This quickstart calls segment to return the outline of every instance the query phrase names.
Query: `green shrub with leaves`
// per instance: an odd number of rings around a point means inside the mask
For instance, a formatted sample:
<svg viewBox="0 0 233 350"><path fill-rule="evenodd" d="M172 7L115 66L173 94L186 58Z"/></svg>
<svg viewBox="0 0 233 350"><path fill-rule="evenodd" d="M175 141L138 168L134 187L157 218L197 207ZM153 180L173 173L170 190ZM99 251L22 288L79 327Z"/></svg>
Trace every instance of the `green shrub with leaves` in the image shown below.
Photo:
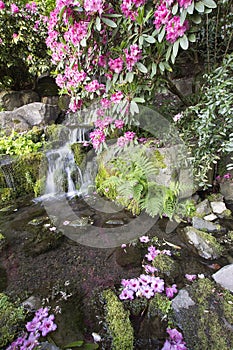
<svg viewBox="0 0 233 350"><path fill-rule="evenodd" d="M220 67L216 68L212 73L204 77L206 82L201 91L200 101L197 105L189 107L183 112L183 116L178 120L177 125L181 132L183 139L190 148L192 153L193 164L195 173L195 182L198 187L205 188L211 185L213 179L208 177L209 173L221 157L228 154L233 148L233 92L232 88L233 84L233 54L229 54L224 60Z"/></svg>
<svg viewBox="0 0 233 350"><path fill-rule="evenodd" d="M12 1L5 1L0 10L0 23L1 21L0 32L0 89L4 89L9 88L15 90L25 89L32 86L36 77L40 74L49 71L50 64L50 60L47 52L47 48L45 42L47 34L47 18L44 14L46 13L45 2L41 2L37 4L32 2L23 5L22 2L12 4Z"/></svg>

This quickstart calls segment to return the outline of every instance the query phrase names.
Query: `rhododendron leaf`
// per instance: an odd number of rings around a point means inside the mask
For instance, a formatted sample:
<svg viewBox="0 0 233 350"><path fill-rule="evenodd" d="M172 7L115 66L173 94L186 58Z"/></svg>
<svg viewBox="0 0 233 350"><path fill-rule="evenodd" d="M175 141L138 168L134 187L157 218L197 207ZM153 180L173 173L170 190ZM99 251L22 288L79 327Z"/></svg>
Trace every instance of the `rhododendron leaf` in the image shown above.
<svg viewBox="0 0 233 350"><path fill-rule="evenodd" d="M59 14L59 21L61 21L66 8L66 6L63 6Z"/></svg>
<svg viewBox="0 0 233 350"><path fill-rule="evenodd" d="M138 70L142 72L143 73L147 73L147 68L141 63L139 62L135 65L137 65Z"/></svg>
<svg viewBox="0 0 233 350"><path fill-rule="evenodd" d="M151 78L152 78L156 75L157 71L157 63L156 65L153 61L152 66Z"/></svg>
<svg viewBox="0 0 233 350"><path fill-rule="evenodd" d="M87 46L87 42L85 38L83 38L80 42L80 43L82 47L86 47Z"/></svg>
<svg viewBox="0 0 233 350"><path fill-rule="evenodd" d="M158 39L159 43L161 43L165 35L165 26L160 33L159 32Z"/></svg>
<svg viewBox="0 0 233 350"><path fill-rule="evenodd" d="M77 347L81 347L84 343L84 341L83 340L79 340L68 344L64 346L65 350L67 348Z"/></svg>
<svg viewBox="0 0 233 350"><path fill-rule="evenodd" d="M192 34L190 34L188 38L190 42L195 42L196 40L196 36L193 32Z"/></svg>
<svg viewBox="0 0 233 350"><path fill-rule="evenodd" d="M85 344L82 346L82 350L94 350L99 348L99 345L94 343L87 343L89 344Z"/></svg>
<svg viewBox="0 0 233 350"><path fill-rule="evenodd" d="M144 103L145 101L145 99L141 97L135 97L135 99L134 97L132 101L135 101L137 103Z"/></svg>
<svg viewBox="0 0 233 350"><path fill-rule="evenodd" d="M95 23L97 31L101 31L101 22L99 17L97 17Z"/></svg>
<svg viewBox="0 0 233 350"><path fill-rule="evenodd" d="M165 68L165 67L162 61L161 63L160 61L159 65L160 71L164 72Z"/></svg>
<svg viewBox="0 0 233 350"><path fill-rule="evenodd" d="M117 24L113 21L107 18L103 17L102 18L102 22L106 24L108 26L113 28L117 28Z"/></svg>
<svg viewBox="0 0 233 350"><path fill-rule="evenodd" d="M203 13L205 9L205 8L204 4L200 1L196 3L195 4L195 8L199 13Z"/></svg>
<svg viewBox="0 0 233 350"><path fill-rule="evenodd" d="M204 14L208 14L212 12L212 9L211 8L207 8L206 6L204 13Z"/></svg>
<svg viewBox="0 0 233 350"><path fill-rule="evenodd" d="M143 44L144 38L145 37L141 36L139 38L139 47L141 48Z"/></svg>
<svg viewBox="0 0 233 350"><path fill-rule="evenodd" d="M180 45L182 49L187 50L189 46L189 42L187 37L185 34L178 40L180 41Z"/></svg>
<svg viewBox="0 0 233 350"><path fill-rule="evenodd" d="M105 17L114 18L120 18L123 16L120 14L115 14L105 13Z"/></svg>
<svg viewBox="0 0 233 350"><path fill-rule="evenodd" d="M133 83L132 82L134 78L134 73L132 72L128 72L126 75L126 79L129 83Z"/></svg>
<svg viewBox="0 0 233 350"><path fill-rule="evenodd" d="M172 14L175 15L178 11L178 3L176 3L172 8Z"/></svg>
<svg viewBox="0 0 233 350"><path fill-rule="evenodd" d="M178 52L179 46L179 40L177 40L173 45L173 55L175 59L176 57Z"/></svg>
<svg viewBox="0 0 233 350"><path fill-rule="evenodd" d="M194 10L194 0L187 8L187 12L190 14L193 14Z"/></svg>
<svg viewBox="0 0 233 350"><path fill-rule="evenodd" d="M146 35L148 36L144 36L145 41L147 41L149 43L155 43L156 41L154 37L152 36Z"/></svg>
<svg viewBox="0 0 233 350"><path fill-rule="evenodd" d="M187 15L187 11L185 10L183 10L180 17L180 21L181 25L183 25Z"/></svg>
<svg viewBox="0 0 233 350"><path fill-rule="evenodd" d="M216 1L210 0L201 0L202 3L207 7L212 9L217 7L216 3L214 2Z"/></svg>
<svg viewBox="0 0 233 350"><path fill-rule="evenodd" d="M170 58L170 57L172 50L172 46L169 46L167 51L166 54L166 60L167 62Z"/></svg>
<svg viewBox="0 0 233 350"><path fill-rule="evenodd" d="M130 106L130 110L131 114L138 113L139 113L139 109L137 103L135 101L131 101Z"/></svg>
<svg viewBox="0 0 233 350"><path fill-rule="evenodd" d="M200 24L201 22L201 16L197 14L196 14L192 16L191 19L195 24Z"/></svg>

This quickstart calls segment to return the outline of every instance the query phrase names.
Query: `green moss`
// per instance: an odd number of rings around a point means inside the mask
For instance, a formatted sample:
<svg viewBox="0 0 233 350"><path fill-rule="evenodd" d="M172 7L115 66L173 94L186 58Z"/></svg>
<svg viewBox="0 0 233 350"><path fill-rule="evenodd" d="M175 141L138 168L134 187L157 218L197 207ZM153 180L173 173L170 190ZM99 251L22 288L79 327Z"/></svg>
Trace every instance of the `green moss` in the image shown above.
<svg viewBox="0 0 233 350"><path fill-rule="evenodd" d="M108 327L109 332L112 338L112 345L111 350L133 350L133 344L134 338L133 333L133 329L129 319L129 312L124 309L123 305L114 293L114 292L110 290L106 290L102 293L106 303L105 308L106 316L106 320Z"/></svg>
<svg viewBox="0 0 233 350"><path fill-rule="evenodd" d="M219 349L224 350L228 350L233 348L233 333L231 329L233 322L233 297L230 292L226 291L222 292L222 290L217 287L215 283L206 278L194 282L190 288L190 295L196 305L194 309L192 309L192 313L189 312L190 319L183 325L183 329L188 347L194 350L215 350Z"/></svg>
<svg viewBox="0 0 233 350"><path fill-rule="evenodd" d="M103 195L111 200L115 200L117 195L117 187L115 182L109 183L108 182L108 186L107 190L106 187L104 184L106 180L113 176L113 172L112 172L105 166L103 162L102 161L99 165L97 175L95 179L96 188L97 188L99 194Z"/></svg>
<svg viewBox="0 0 233 350"><path fill-rule="evenodd" d="M169 276L173 273L176 267L176 265L173 259L167 255L165 254L158 254L153 261L153 266L157 268L159 272Z"/></svg>
<svg viewBox="0 0 233 350"><path fill-rule="evenodd" d="M81 165L85 157L85 152L84 152L82 144L78 143L73 143L75 144L72 144L71 148L73 152L76 164L79 166Z"/></svg>
<svg viewBox="0 0 233 350"><path fill-rule="evenodd" d="M225 217L226 218L227 218L231 217L231 213L232 214L230 209L227 209L224 211L223 212L221 215Z"/></svg>
<svg viewBox="0 0 233 350"><path fill-rule="evenodd" d="M17 333L18 327L22 324L25 319L25 317L24 312L22 307L18 307L11 302L10 302L8 298L5 294L1 293L0 294L0 347L6 346L5 345L9 342L13 341L13 340Z"/></svg>
<svg viewBox="0 0 233 350"><path fill-rule="evenodd" d="M205 242L207 242L218 255L221 255L223 248L217 240L213 235L207 232L201 231L199 229L198 234ZM221 226L219 226L218 230L222 229L221 228Z"/></svg>
<svg viewBox="0 0 233 350"><path fill-rule="evenodd" d="M157 315L162 319L167 319L165 320L171 319L172 307L172 302L164 294L156 293L154 297L150 300L149 309L149 314L152 316Z"/></svg>

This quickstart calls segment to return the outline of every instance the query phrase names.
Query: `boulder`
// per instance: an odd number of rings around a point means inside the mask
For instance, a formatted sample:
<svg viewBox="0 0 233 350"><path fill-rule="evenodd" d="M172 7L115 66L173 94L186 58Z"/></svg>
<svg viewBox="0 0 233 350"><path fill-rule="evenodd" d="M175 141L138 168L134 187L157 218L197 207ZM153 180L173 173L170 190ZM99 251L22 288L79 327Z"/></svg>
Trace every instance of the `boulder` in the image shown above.
<svg viewBox="0 0 233 350"><path fill-rule="evenodd" d="M213 223L209 221L202 219L198 217L193 217L192 220L192 224L195 229L200 230L206 231L211 233L215 232L219 232L223 230L223 229L219 224Z"/></svg>
<svg viewBox="0 0 233 350"><path fill-rule="evenodd" d="M4 91L0 92L0 105L3 109L7 111L11 111L24 105L40 101L40 97L39 96L35 91L30 90L26 90L24 91Z"/></svg>
<svg viewBox="0 0 233 350"><path fill-rule="evenodd" d="M201 216L201 217L212 213L211 209L208 199L206 199L201 202L197 204L196 209L196 213Z"/></svg>
<svg viewBox="0 0 233 350"><path fill-rule="evenodd" d="M230 290L232 293L233 291L233 264L231 264L223 267L219 270L212 276L216 282L220 284L223 288Z"/></svg>
<svg viewBox="0 0 233 350"><path fill-rule="evenodd" d="M45 104L38 102L34 102L20 107L13 111L6 111L0 112L0 128L4 128L6 132L11 132L12 128L13 129L18 132L28 131L34 127L32 126L43 126L50 123L55 122L58 117L59 113L59 108L56 106Z"/></svg>
<svg viewBox="0 0 233 350"><path fill-rule="evenodd" d="M210 203L211 205L211 207L214 213L217 214L221 214L226 210L227 210L225 203L220 201L218 201L214 202L216 201Z"/></svg>
<svg viewBox="0 0 233 350"><path fill-rule="evenodd" d="M185 241L186 241L194 247L194 251L196 251L199 255L200 256L206 259L216 259L220 256L222 249L221 245L217 242L216 238L211 235L211 234L198 230L193 227L189 226L186 226L182 231L182 235Z"/></svg>

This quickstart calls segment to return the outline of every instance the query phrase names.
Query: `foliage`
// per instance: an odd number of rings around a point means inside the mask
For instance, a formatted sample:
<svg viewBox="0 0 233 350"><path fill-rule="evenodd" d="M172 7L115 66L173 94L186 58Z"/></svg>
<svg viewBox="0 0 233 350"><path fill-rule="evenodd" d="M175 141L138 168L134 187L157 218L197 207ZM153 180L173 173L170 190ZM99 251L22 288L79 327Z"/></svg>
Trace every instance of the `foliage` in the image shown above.
<svg viewBox="0 0 233 350"><path fill-rule="evenodd" d="M98 344L90 343L88 343L82 340L77 340L79 341L75 341L66 345L65 347L64 345L64 349L68 349L77 348L81 350L92 350L97 349L99 348Z"/></svg>
<svg viewBox="0 0 233 350"><path fill-rule="evenodd" d="M88 105L95 99L101 98L102 108L105 109L112 105L115 113L123 115L138 113L138 103L153 102L155 92L159 85L157 77L165 77L167 72L171 72L180 48L185 51L196 39L195 35L202 20L203 14L211 13L212 9L216 8L216 3L212 0L195 1L190 0L184 1L179 0L175 1L165 0L164 3L142 0L128 2L124 0L119 2L111 1L107 3L100 1L91 6L90 0L85 0L78 4L74 1L63 2L57 0L57 6L50 16L47 44L51 52L52 60L56 67L54 74L62 93L68 93L71 97L70 109L76 112L83 104Z"/></svg>
<svg viewBox="0 0 233 350"><path fill-rule="evenodd" d="M18 330L18 326L24 321L25 317L24 312L22 307L18 307L12 303L6 295L2 293L0 293L0 346L2 347L8 343L9 342L13 340Z"/></svg>
<svg viewBox="0 0 233 350"><path fill-rule="evenodd" d="M1 78L0 83L0 89L9 88L15 90L20 90L32 85L34 78L40 74L48 71L50 66L50 61L45 42L47 31L46 25L47 18L41 13L45 13L45 8L43 7L46 2L38 2L38 6L34 1L23 6L21 1L18 6L7 0L3 3L5 7L2 4L0 11L0 19L1 23L0 32L0 74Z"/></svg>
<svg viewBox="0 0 233 350"><path fill-rule="evenodd" d="M134 339L133 330L129 318L129 312L125 310L122 304L118 299L114 292L110 290L104 290L102 294L106 302L105 308L106 316L106 321L108 326L108 330L112 338L112 350L133 350L133 343Z"/></svg>
<svg viewBox="0 0 233 350"><path fill-rule="evenodd" d="M179 203L179 194L184 190L185 186L171 180L169 187L157 183L156 176L159 172L159 169L166 167L159 151L152 152L152 157L148 156L146 146L138 148L129 148L124 155L120 154L105 164L101 163L99 169L96 180L97 191L108 198L115 201L130 210L134 215L138 215L144 209L147 214L153 217L157 215L167 215L170 219L176 214L184 214L186 206L184 202ZM187 208L189 207L187 202Z"/></svg>
<svg viewBox="0 0 233 350"><path fill-rule="evenodd" d="M201 100L197 105L189 107L183 112L183 116L177 123L177 127L180 129L182 138L191 149L193 164L195 172L195 177L196 185L203 188L211 185L212 181L208 179L208 173L221 157L229 153L233 147L233 131L232 127L233 115L233 93L232 89L233 81L233 53L226 57L221 66L217 68L210 74L205 76L206 82L202 89Z"/></svg>
<svg viewBox="0 0 233 350"><path fill-rule="evenodd" d="M0 139L0 155L9 155L13 156L17 155L18 156L32 153L37 152L43 147L44 143L44 138L43 131L36 128L33 128L31 131L22 133L18 133L13 130L12 131L10 135L7 135L3 132L0 133L1 138Z"/></svg>

